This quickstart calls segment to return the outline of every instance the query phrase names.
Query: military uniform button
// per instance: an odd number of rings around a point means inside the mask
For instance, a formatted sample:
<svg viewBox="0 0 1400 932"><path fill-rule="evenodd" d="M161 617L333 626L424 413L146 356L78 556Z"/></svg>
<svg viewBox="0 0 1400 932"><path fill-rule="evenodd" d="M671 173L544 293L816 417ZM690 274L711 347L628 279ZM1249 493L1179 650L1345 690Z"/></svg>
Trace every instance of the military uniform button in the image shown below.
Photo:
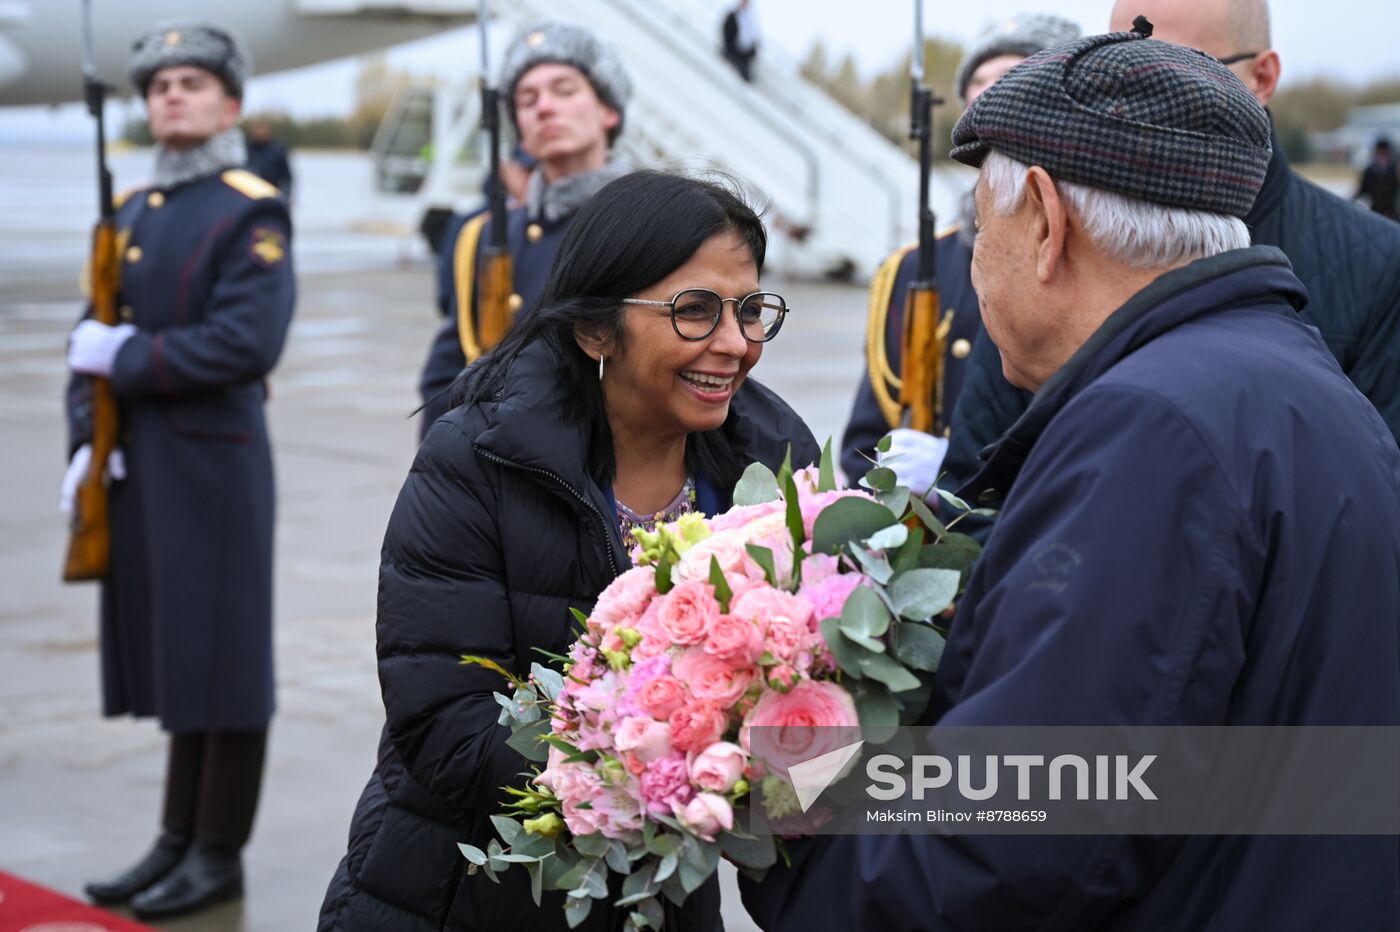
<svg viewBox="0 0 1400 932"><path fill-rule="evenodd" d="M521 295L517 293L512 293L508 299L508 307L511 312L515 312L519 310L523 304L523 299Z"/></svg>
<svg viewBox="0 0 1400 932"><path fill-rule="evenodd" d="M143 254L141 247L134 245L128 248L125 254L125 258L128 263L135 264L141 261Z"/></svg>
<svg viewBox="0 0 1400 932"><path fill-rule="evenodd" d="M969 356L972 349L972 345L970 341L963 338L955 340L951 347L951 352L954 358L959 359L965 359Z"/></svg>
<svg viewBox="0 0 1400 932"><path fill-rule="evenodd" d="M538 224L532 224L527 226L526 233L527 239L532 243L540 242L544 234L543 228Z"/></svg>
<svg viewBox="0 0 1400 932"><path fill-rule="evenodd" d="M134 320L134 310L129 306L122 306L119 311L119 315L121 320L126 322L130 322Z"/></svg>
<svg viewBox="0 0 1400 932"><path fill-rule="evenodd" d="M147 198L147 206L153 209L159 209L165 204L165 198L162 192L157 191L149 194Z"/></svg>

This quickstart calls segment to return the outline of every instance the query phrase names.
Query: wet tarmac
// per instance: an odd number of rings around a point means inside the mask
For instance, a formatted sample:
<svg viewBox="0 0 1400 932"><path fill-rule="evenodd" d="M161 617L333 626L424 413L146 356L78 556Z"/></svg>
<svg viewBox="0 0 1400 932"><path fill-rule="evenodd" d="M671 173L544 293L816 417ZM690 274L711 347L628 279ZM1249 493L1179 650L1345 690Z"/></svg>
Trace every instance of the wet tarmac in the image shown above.
<svg viewBox="0 0 1400 932"><path fill-rule="evenodd" d="M356 156L299 155L295 253L301 282L297 315L283 360L271 380L270 419L280 484L276 590L279 712L274 722L262 803L253 840L245 853L246 901L160 926L172 930L271 932L311 929L327 882L343 851L350 814L371 768L383 715L374 663L375 576L384 524L415 449L416 376L437 318L432 305L432 270L421 246L409 238L355 232L368 193L369 164ZM4 465L0 504L0 827L0 869L80 898L82 883L124 866L147 848L157 832L166 739L153 723L100 718L96 645L96 589L58 583L66 529L56 510L65 446L61 407L65 337L80 312L77 278L92 214L91 158L82 150L0 148L0 394L0 443ZM794 311L779 339L769 346L754 374L787 398L820 438L841 431L861 368L865 297L861 287L789 282L770 274L764 285L785 292ZM143 152L117 160L118 186L138 182L148 161ZM729 885L725 913L729 930L752 930Z"/></svg>

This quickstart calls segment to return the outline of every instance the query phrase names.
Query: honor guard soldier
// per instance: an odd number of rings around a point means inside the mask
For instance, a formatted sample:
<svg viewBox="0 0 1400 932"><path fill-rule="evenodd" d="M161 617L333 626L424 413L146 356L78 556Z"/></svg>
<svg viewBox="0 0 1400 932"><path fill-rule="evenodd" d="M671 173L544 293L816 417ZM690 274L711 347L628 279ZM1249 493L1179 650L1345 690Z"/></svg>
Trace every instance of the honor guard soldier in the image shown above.
<svg viewBox="0 0 1400 932"><path fill-rule="evenodd" d="M120 269L115 326L84 318L72 332L68 354L69 474L64 483L66 509L92 454L94 396L109 386L117 401L119 454L109 457L110 564L101 581L101 661L105 715L152 717L171 735L161 833L149 853L113 880L88 884L87 895L102 904L128 903L139 918L159 918L189 912L242 894L241 850L249 836L259 793L268 725L274 709L272 621L274 486L272 458L264 415L265 379L280 357L293 311L295 292L287 205L274 187L246 171L245 141L237 127L248 60L236 36L212 24L177 22L161 24L135 41L129 78L145 99L157 155L152 184L119 200L115 221Z"/></svg>
<svg viewBox="0 0 1400 932"><path fill-rule="evenodd" d="M969 357L981 328L977 298L970 280L971 249L975 234L970 191L963 199L960 221L941 232L935 244L938 292L941 299L940 327L943 351L941 402L935 416L933 435L901 429L900 380L905 301L917 272L917 247L913 243L895 252L880 267L871 284L866 336L867 367L842 442L841 465L851 482L866 473L877 442L894 428L893 451L901 455L889 464L911 488L927 489L934 485ZM970 105L981 92L1021 61L1038 51L1079 38L1080 30L1072 21L1051 14L1024 14L989 26L965 55L956 72L956 91L965 105Z"/></svg>
<svg viewBox="0 0 1400 932"><path fill-rule="evenodd" d="M498 80L504 104L522 149L537 162L526 189L525 203L506 212L504 241L513 265L508 311L511 316L528 311L540 297L559 242L577 210L601 187L632 168L623 155L611 149L621 132L632 84L614 47L580 26L551 22L535 26L519 35L506 52ZM481 331L482 312L481 273L487 246L497 234L494 217L485 212L450 228L440 253L439 305L448 317L435 337L419 383L422 402L420 436L450 405L448 389L464 368L490 347Z"/></svg>

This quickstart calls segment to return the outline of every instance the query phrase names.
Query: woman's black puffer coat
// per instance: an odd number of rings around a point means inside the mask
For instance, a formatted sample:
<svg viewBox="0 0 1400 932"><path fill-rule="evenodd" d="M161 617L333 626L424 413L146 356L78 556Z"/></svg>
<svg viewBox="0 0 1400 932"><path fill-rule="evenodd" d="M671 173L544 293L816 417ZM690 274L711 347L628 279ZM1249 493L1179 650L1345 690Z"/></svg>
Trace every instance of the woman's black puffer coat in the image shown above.
<svg viewBox="0 0 1400 932"><path fill-rule="evenodd" d="M525 870L506 871L498 887L481 873L468 876L459 841L485 848L493 833L487 817L501 810L504 784L522 781L527 762L505 744L509 729L497 724L500 708L492 696L505 685L496 673L459 663L463 653L488 657L523 675L540 656L535 647L562 654L572 642L570 606L588 611L606 584L631 566L605 491L588 477L584 433L561 420L554 402L556 367L543 343L522 351L495 400L458 407L433 424L418 453L390 519L382 551L377 618L378 664L386 715L378 762L353 815L348 850L330 884L319 921L319 930L392 930L396 932L565 930L561 894L546 894L543 907L534 906ZM750 380L735 395L722 434L745 462L760 461L776 469L791 443L794 464L813 462L820 452L805 424L775 394ZM683 911L686 928L718 928L717 888L712 884ZM585 928L615 929L624 916L596 902Z"/></svg>

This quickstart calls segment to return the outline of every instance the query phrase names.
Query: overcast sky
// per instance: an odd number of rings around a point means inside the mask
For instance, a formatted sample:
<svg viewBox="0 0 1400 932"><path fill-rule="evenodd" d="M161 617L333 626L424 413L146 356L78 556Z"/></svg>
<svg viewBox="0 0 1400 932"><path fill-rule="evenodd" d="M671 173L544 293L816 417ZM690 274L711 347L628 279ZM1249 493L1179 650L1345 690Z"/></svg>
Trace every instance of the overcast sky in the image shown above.
<svg viewBox="0 0 1400 932"><path fill-rule="evenodd" d="M1283 81L1325 74L1356 82L1400 74L1400 2L1389 0L1276 0L1271 4L1275 45L1284 61ZM865 75L887 68L908 49L912 32L912 5L904 0L753 0L766 41L799 58L817 41L824 42L833 59L849 52ZM359 65L353 60L344 60L251 80L246 101L247 110L279 109L306 116L347 112L351 104L353 79ZM987 22L1025 11L1055 12L1079 21L1086 32L1105 31L1111 0L986 0L976 3L925 0L926 31L967 43ZM465 80L477 55L471 32L456 30L390 50L391 64L415 72ZM53 112L39 108L0 108L0 139L51 138L87 139L85 116L76 105ZM714 0L716 23L726 3Z"/></svg>

